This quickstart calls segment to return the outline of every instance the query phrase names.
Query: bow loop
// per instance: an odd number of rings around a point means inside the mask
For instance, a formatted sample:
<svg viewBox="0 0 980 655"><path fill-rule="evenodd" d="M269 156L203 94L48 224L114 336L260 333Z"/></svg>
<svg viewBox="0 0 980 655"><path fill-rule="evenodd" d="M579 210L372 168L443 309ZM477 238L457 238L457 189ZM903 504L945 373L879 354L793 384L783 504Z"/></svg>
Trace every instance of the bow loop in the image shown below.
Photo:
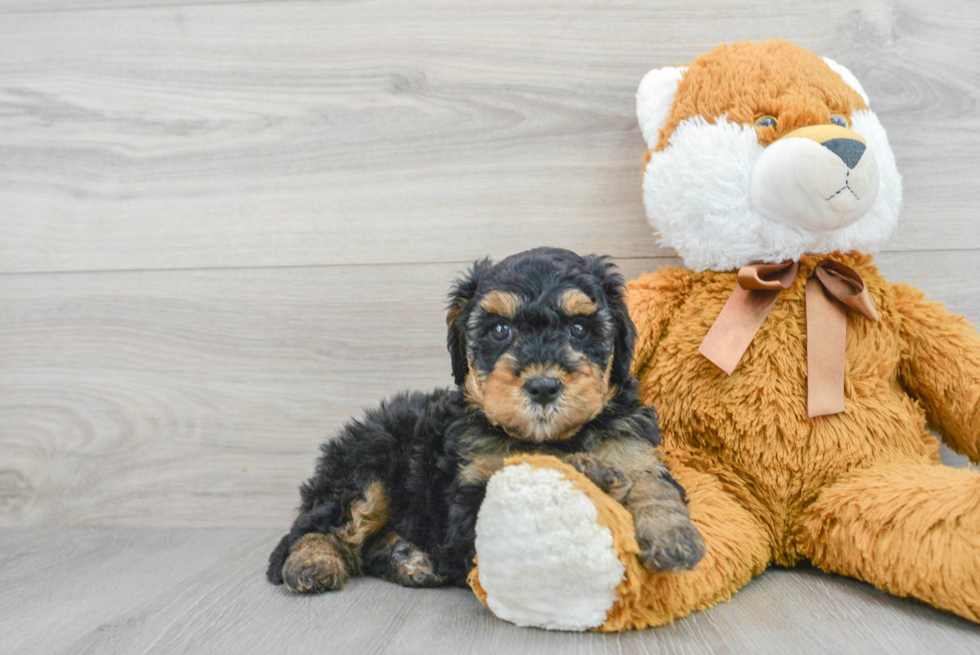
<svg viewBox="0 0 980 655"><path fill-rule="evenodd" d="M770 290L777 291L789 288L796 276L799 269L799 262L784 262L777 264L755 264L742 267L738 272L738 283L741 288L748 290Z"/></svg>
<svg viewBox="0 0 980 655"><path fill-rule="evenodd" d="M868 292L863 280L855 270L843 264L830 260L826 260L816 267L814 273L828 293L851 309L861 314L873 322L877 322L879 318L874 301Z"/></svg>
<svg viewBox="0 0 980 655"><path fill-rule="evenodd" d="M851 309L872 321L879 321L877 310L863 280L855 270L843 264L828 259L820 263L806 283L807 356L808 368L808 413L810 417L844 412L844 376L846 333L846 309ZM699 351L727 374L731 375L768 315L782 290L791 286L799 270L799 262L785 262L777 264L755 264L743 267L738 272L738 283L699 347Z"/></svg>

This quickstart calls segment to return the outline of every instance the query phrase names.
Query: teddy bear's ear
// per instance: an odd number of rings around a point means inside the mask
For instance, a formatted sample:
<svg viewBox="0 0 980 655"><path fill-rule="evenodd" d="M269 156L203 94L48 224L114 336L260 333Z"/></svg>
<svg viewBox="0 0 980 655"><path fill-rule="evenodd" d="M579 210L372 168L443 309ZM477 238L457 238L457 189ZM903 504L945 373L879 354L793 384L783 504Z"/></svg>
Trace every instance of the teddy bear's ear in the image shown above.
<svg viewBox="0 0 980 655"><path fill-rule="evenodd" d="M822 57L822 60L836 73L842 78L844 82L861 96L865 103L870 106L869 98L860 83L854 75L844 66L827 57Z"/></svg>
<svg viewBox="0 0 980 655"><path fill-rule="evenodd" d="M652 70L645 75L638 88L637 95L637 112L638 120L645 142L650 150L655 149L659 141L659 131L666 123L671 111L679 83L687 67L664 67Z"/></svg>

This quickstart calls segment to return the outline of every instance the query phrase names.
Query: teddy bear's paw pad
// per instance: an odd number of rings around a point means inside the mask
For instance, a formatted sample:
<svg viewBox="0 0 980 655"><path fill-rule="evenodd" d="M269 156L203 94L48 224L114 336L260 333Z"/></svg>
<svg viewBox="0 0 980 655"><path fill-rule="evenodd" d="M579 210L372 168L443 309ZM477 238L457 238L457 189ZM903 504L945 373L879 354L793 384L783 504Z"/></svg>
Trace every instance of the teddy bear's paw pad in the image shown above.
<svg viewBox="0 0 980 655"><path fill-rule="evenodd" d="M336 547L333 540L326 535L311 533L306 535L293 546L282 570L282 578L287 588L296 593L320 593L341 589L349 576L348 568L343 556Z"/></svg>
<svg viewBox="0 0 980 655"><path fill-rule="evenodd" d="M569 464L592 481L598 488L618 502L622 503L630 492L632 484L624 473L614 467L603 464L594 457L587 454L575 455L568 460Z"/></svg>
<svg viewBox="0 0 980 655"><path fill-rule="evenodd" d="M685 517L683 522L662 526L660 530L653 531L645 530L637 533L637 541L641 551L639 558L647 569L653 571L681 571L693 569L705 554L705 545L703 539L695 526Z"/></svg>
<svg viewBox="0 0 980 655"><path fill-rule="evenodd" d="M576 484L566 479L561 471L550 468L538 468L525 463L506 467L490 479L476 526L476 548L479 560L479 582L486 594L487 605L498 617L520 625L565 630L584 630L602 625L618 597L617 588L625 575L625 568L618 557L611 531L599 523L596 505Z"/></svg>

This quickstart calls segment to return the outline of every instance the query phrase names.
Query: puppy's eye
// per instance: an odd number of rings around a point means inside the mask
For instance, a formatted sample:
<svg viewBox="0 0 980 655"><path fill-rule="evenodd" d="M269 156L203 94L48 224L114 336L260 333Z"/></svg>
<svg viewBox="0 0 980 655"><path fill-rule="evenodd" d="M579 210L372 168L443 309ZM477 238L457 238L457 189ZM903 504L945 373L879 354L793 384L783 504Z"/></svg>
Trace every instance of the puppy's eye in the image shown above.
<svg viewBox="0 0 980 655"><path fill-rule="evenodd" d="M570 326L568 331L571 338L578 341L585 339L589 334L589 329L587 325L581 321L575 321Z"/></svg>
<svg viewBox="0 0 980 655"><path fill-rule="evenodd" d="M763 115L756 119L755 124L757 127L768 128L776 128L778 121L774 116L768 115Z"/></svg>
<svg viewBox="0 0 980 655"><path fill-rule="evenodd" d="M506 323L498 323L492 327L489 333L491 337L494 341L501 342L509 341L512 336L512 328Z"/></svg>
<svg viewBox="0 0 980 655"><path fill-rule="evenodd" d="M841 115L836 114L832 114L830 118L832 123L841 127L848 128L850 125L847 118Z"/></svg>

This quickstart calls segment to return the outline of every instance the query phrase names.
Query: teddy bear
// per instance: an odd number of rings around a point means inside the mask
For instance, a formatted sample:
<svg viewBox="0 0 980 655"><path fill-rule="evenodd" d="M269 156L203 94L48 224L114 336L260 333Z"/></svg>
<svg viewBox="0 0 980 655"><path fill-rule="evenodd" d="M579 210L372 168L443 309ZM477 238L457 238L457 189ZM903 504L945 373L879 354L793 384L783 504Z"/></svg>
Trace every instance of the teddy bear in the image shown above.
<svg viewBox="0 0 980 655"><path fill-rule="evenodd" d="M636 565L628 518L587 482L549 462L514 461L491 479L477 529L477 559L470 584L497 615L520 624L563 629L619 630L664 624L727 599L771 564L792 566L806 559L824 570L860 579L898 596L910 596L980 623L980 472L941 466L937 433L955 451L980 460L980 337L963 317L953 315L909 285L884 280L872 256L895 233L901 201L901 179L886 134L857 78L845 67L785 40L722 45L685 66L654 69L644 77L637 92L637 114L647 149L644 159L643 200L649 221L663 244L675 250L686 268L666 267L628 283L629 311L637 329L634 369L645 401L657 408L663 440L662 457L685 492L691 516L706 542L707 552L694 571L652 573ZM591 548L563 549L551 530L572 540L592 529Z"/></svg>

